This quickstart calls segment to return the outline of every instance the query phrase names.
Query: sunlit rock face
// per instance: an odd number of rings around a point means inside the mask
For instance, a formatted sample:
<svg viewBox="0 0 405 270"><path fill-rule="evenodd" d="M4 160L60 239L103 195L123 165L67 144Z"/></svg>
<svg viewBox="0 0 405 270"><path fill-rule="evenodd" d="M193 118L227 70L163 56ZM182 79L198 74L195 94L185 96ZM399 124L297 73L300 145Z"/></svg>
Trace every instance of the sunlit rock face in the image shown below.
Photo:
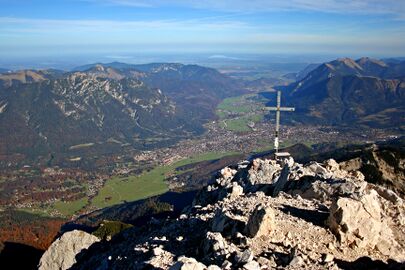
<svg viewBox="0 0 405 270"><path fill-rule="evenodd" d="M76 255L80 253L84 249L86 249L93 244L101 240L95 236L94 236L83 231L75 230L73 231L64 233L63 235L54 242L52 244L43 255L40 260L39 267L40 270L51 270L58 269L62 270L69 269L76 261Z"/></svg>

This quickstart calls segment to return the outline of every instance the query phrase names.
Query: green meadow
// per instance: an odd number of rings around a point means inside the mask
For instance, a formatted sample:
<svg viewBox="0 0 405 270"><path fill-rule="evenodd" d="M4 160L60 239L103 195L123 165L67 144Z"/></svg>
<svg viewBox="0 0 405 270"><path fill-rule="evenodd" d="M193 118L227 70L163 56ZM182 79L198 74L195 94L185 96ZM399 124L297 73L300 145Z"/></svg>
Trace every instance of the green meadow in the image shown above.
<svg viewBox="0 0 405 270"><path fill-rule="evenodd" d="M89 201L88 198L83 198L78 200L65 202L66 201L59 201L54 203L50 208L46 209L46 213L55 210L67 217L71 216L86 207L97 208L102 208L126 202L139 200L165 193L168 191L168 186L165 180L168 176L181 172L176 172L176 168L182 166L203 161L217 159L226 156L236 154L235 152L228 152L224 153L218 152L208 152L184 159L169 165L162 166L158 166L149 171L146 171L139 175L131 175L126 177L122 176L115 176L107 180L104 186L99 191L97 195Z"/></svg>

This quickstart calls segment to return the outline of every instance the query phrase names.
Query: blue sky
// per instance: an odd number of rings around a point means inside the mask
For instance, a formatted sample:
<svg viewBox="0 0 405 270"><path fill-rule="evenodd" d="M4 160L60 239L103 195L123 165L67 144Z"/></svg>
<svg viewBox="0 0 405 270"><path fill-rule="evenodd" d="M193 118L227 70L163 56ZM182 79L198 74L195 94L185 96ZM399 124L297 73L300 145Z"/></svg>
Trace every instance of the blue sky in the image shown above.
<svg viewBox="0 0 405 270"><path fill-rule="evenodd" d="M202 0L196 1L174 0L28 0L0 0L0 58L44 57L53 55L62 56L97 53L124 58L129 54L138 53L199 53L233 55L239 54L320 54L358 56L366 55L379 57L398 56L405 56L405 0L399 0L294 0L290 1L284 0Z"/></svg>

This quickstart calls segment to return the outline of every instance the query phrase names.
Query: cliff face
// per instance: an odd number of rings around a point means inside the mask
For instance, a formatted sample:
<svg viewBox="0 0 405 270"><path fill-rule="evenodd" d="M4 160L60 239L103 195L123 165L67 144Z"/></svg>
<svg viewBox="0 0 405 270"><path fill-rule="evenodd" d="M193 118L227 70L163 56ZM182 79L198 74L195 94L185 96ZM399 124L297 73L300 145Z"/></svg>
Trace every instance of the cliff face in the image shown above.
<svg viewBox="0 0 405 270"><path fill-rule="evenodd" d="M321 164L314 162L305 165L299 164L290 159L280 163L270 160L255 159L251 162L242 162L235 166L222 169L218 175L216 182L204 188L196 197L193 205L187 208L178 219L152 220L148 226L128 229L111 240L90 246L88 250L77 255L77 262L71 269L267 269L278 268L293 269L355 269L360 265L374 269L388 268L397 269L405 259L405 209L402 199L393 191L366 182L363 174L358 171L343 170L340 164L330 159Z"/></svg>

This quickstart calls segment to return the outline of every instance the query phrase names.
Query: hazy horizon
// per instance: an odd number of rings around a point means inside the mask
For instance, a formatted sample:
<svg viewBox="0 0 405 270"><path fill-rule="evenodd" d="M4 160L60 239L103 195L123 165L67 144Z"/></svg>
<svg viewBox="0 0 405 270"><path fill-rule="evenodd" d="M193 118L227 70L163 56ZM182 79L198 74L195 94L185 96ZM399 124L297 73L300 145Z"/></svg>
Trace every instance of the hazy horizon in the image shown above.
<svg viewBox="0 0 405 270"><path fill-rule="evenodd" d="M11 70L34 69L58 69L68 71L80 66L85 65L99 63L105 64L106 63L118 62L130 64L169 63L196 64L209 67L218 68L229 66L250 66L272 64L307 64L328 62L340 58L348 57L354 59L358 59L362 57L370 57L378 59L384 59L393 58L402 60L404 57L400 55L396 57L385 56L379 57L374 57L370 55L299 55L287 54L283 55L279 54L223 54L220 53L216 54L137 54L117 55L109 54L101 55L90 55L50 56L28 57L23 59L3 58L0 59L0 68Z"/></svg>

